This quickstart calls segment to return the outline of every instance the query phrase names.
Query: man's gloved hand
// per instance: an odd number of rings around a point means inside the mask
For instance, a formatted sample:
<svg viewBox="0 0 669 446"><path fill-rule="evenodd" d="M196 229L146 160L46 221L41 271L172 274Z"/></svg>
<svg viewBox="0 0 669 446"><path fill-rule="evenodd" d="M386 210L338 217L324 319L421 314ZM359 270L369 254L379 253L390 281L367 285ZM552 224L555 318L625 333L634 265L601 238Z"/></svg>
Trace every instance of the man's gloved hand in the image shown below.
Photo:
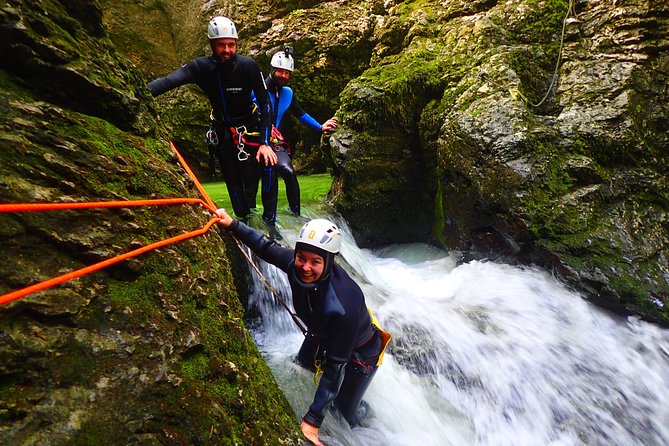
<svg viewBox="0 0 669 446"><path fill-rule="evenodd" d="M307 440L311 443L316 446L324 446L322 442L321 443L318 437L318 433L319 429L304 421L303 421L300 426L303 433Z"/></svg>

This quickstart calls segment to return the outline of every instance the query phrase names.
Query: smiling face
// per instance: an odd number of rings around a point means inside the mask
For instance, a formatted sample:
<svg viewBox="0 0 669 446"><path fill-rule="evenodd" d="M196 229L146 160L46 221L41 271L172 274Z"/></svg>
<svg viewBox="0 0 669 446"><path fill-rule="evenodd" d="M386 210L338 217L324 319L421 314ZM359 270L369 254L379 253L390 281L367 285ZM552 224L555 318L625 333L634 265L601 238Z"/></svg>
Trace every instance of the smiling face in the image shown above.
<svg viewBox="0 0 669 446"><path fill-rule="evenodd" d="M278 85L283 86L287 84L289 80L292 72L286 69L278 68L274 68L274 76L276 80Z"/></svg>
<svg viewBox="0 0 669 446"><path fill-rule="evenodd" d="M299 280L306 284L316 283L322 275L325 266L325 262L322 256L305 250L297 250L295 257L295 267Z"/></svg>
<svg viewBox="0 0 669 446"><path fill-rule="evenodd" d="M231 59L235 56L237 47L237 43L236 39L232 38L220 38L211 41L211 45L214 56L221 62L227 61Z"/></svg>

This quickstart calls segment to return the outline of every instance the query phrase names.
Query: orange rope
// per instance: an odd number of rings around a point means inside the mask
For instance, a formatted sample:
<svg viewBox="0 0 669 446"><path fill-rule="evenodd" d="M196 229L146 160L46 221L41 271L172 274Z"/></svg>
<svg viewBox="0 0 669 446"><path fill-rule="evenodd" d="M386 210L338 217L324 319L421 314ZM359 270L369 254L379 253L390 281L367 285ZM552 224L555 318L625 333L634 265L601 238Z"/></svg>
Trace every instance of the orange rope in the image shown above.
<svg viewBox="0 0 669 446"><path fill-rule="evenodd" d="M307 330L297 316L288 306L274 287L270 283L268 279L263 274L253 260L248 254L237 237L234 234L230 233L230 235L236 243L237 246L252 267L262 279L264 284L282 306L287 310L298 327L305 336L307 334ZM189 175L190 175L201 194L204 198L211 206L212 211L214 214L217 207L200 183L197 178L191 170L188 165L171 140L170 142L170 146L174 151L179 160Z"/></svg>
<svg viewBox="0 0 669 446"><path fill-rule="evenodd" d="M199 203L215 214L217 207L181 155L172 141L170 141L170 146L175 153L179 161L194 182L196 187L205 201L194 198L181 198L146 200L93 202L39 203L17 204L0 204L0 212L17 212L95 208L104 208L159 205ZM184 234L159 241L118 256L97 263L0 296L0 306L28 295L99 270L127 259L167 245L205 234L219 218L213 217L203 228ZM238 247L263 280L265 284L278 300L291 315L302 332L306 334L306 330L297 317L288 307L248 255L241 245L239 240L231 234Z"/></svg>
<svg viewBox="0 0 669 446"><path fill-rule="evenodd" d="M294 312L290 309L285 301L281 297L277 290L271 285L269 281L260 270L254 261L248 254L239 240L234 234L229 233L235 242L237 246L246 259L262 280L267 289L271 292L279 303L287 310L302 333L306 335L307 330ZM170 141L170 145L176 154L179 160L193 180L197 188L208 203L210 203L215 212L216 206L190 169L188 165L178 151L172 141Z"/></svg>
<svg viewBox="0 0 669 446"><path fill-rule="evenodd" d="M217 208L215 204L198 180L197 178L188 165L185 160L179 152L176 147L172 141L170 141L170 147L172 148L180 162L188 174L193 180L198 190L209 206L209 208L214 214Z"/></svg>
<svg viewBox="0 0 669 446"><path fill-rule="evenodd" d="M101 269L127 259L161 247L197 236L205 234L211 227L215 223L219 221L219 218L212 218L203 228L156 242L129 252L97 263L62 275L22 289L0 296L0 305L19 299L28 295L67 281L74 279Z"/></svg>
<svg viewBox="0 0 669 446"><path fill-rule="evenodd" d="M170 141L170 146L181 164L193 181L204 200L193 198L180 198L124 201L88 202L43 203L11 204L0 204L0 212L15 212L99 208L143 206L198 203L202 205L214 214L216 214L217 207L190 168L172 141ZM129 252L62 275L0 296L0 305L2 305L65 282L99 270L127 259L167 245L205 234L220 219L214 216L203 228L156 242ZM308 332L295 313L291 311L286 303L261 272L255 263L246 252L237 238L231 234L241 252L263 280L266 286L280 303L289 313L304 335Z"/></svg>
<svg viewBox="0 0 669 446"><path fill-rule="evenodd" d="M8 204L0 204L0 212L18 212L96 208L103 208L124 207L199 203L215 214L217 207L213 201L206 192L171 140L170 145L182 165L188 174L193 180L198 190L205 200L194 198L180 198L145 200L123 201L88 202L38 203ZM203 228L156 242L129 252L62 275L0 296L0 305L22 298L28 295L99 270L106 267L127 259L161 247L197 236L205 234L220 218L214 217Z"/></svg>
<svg viewBox="0 0 669 446"><path fill-rule="evenodd" d="M129 207L138 206L166 205L175 204L192 204L199 203L209 209L208 204L197 198L173 198L171 199L137 200L131 201L117 201L95 202L70 202L48 203L3 204L0 204L0 212L14 212L37 211L96 208Z"/></svg>

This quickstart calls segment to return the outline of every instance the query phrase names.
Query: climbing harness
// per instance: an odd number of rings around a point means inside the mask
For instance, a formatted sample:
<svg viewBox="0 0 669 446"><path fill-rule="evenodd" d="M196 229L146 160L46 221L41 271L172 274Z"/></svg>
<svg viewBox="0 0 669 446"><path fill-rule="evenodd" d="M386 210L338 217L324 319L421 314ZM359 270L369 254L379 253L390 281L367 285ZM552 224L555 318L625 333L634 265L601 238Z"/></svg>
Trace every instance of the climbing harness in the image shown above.
<svg viewBox="0 0 669 446"><path fill-rule="evenodd" d="M239 161L247 161L250 155L245 149L246 146L259 147L260 143L250 141L246 136L257 136L261 135L257 132L248 132L246 126L242 125L237 127L229 127L232 134L234 144L238 150L237 156Z"/></svg>
<svg viewBox="0 0 669 446"><path fill-rule="evenodd" d="M270 143L272 147L275 151L284 151L290 156L292 156L292 148L285 140L283 136L279 130L273 125L271 129L270 139Z"/></svg>
<svg viewBox="0 0 669 446"><path fill-rule="evenodd" d="M246 135L253 136L260 136L260 133L252 133L248 132L246 126L242 125L243 126L231 126L230 131L232 135L234 144L235 144L238 151L237 157L239 161L245 161L249 159L250 155L245 149L245 145L254 146L260 146L260 144L251 142L246 139ZM216 66L219 73L216 77L223 108L221 115L224 121L230 123L235 122L239 122L239 120L233 120L229 113L226 99L221 81L221 71L220 64ZM257 106L255 103L251 112L251 117L257 112ZM213 109L210 114L210 118L214 121Z"/></svg>
<svg viewBox="0 0 669 446"><path fill-rule="evenodd" d="M540 107L546 100L549 96L555 85L557 78L562 55L566 30L566 26L571 15L576 16L574 9L573 0L569 0L567 11L563 21L559 49L554 71L551 80L550 84L543 98L536 104L531 102L527 97L522 94L518 88L510 88L509 92L514 99L520 98L529 105L535 107Z"/></svg>
<svg viewBox="0 0 669 446"><path fill-rule="evenodd" d="M390 333L382 329L378 320L373 313L371 308L367 307L369 313L375 330L379 333L381 345L378 357L374 365L367 364L364 358L359 355L355 350L363 346L371 340L375 333L372 333L372 335L354 349L354 356L350 361L356 364L366 372L364 373L369 373L373 367L382 365L383 358L388 345L393 336ZM314 358L314 366L315 370L313 378L314 384L319 385L320 378L323 373L323 366L322 366L324 354L319 343ZM373 356L367 359L374 358Z"/></svg>

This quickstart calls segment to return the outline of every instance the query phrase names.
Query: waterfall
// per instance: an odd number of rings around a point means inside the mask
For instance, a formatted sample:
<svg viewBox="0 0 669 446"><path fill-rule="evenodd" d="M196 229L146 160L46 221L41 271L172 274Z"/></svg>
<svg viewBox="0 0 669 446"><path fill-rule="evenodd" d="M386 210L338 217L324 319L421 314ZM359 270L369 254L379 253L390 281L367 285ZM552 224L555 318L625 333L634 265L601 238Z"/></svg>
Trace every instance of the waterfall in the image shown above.
<svg viewBox="0 0 669 446"><path fill-rule="evenodd" d="M394 335L384 361L365 397L373 409L361 427L351 428L335 416L327 416L320 435L326 445L431 446L458 445L669 445L669 331L631 317L625 319L597 308L541 270L478 261L458 265L448 253L423 244L398 245L375 251L358 249L344 221L329 217L339 223L345 239L339 261L362 287L367 301L384 328ZM248 301L259 310L262 319L251 328L255 340L299 418L308 410L315 388L311 374L292 362L303 337L285 309L278 305L258 280ZM262 270L289 304L290 295L285 274L259 260ZM284 219L282 231L285 246L294 246L295 235L302 222L297 219Z"/></svg>

